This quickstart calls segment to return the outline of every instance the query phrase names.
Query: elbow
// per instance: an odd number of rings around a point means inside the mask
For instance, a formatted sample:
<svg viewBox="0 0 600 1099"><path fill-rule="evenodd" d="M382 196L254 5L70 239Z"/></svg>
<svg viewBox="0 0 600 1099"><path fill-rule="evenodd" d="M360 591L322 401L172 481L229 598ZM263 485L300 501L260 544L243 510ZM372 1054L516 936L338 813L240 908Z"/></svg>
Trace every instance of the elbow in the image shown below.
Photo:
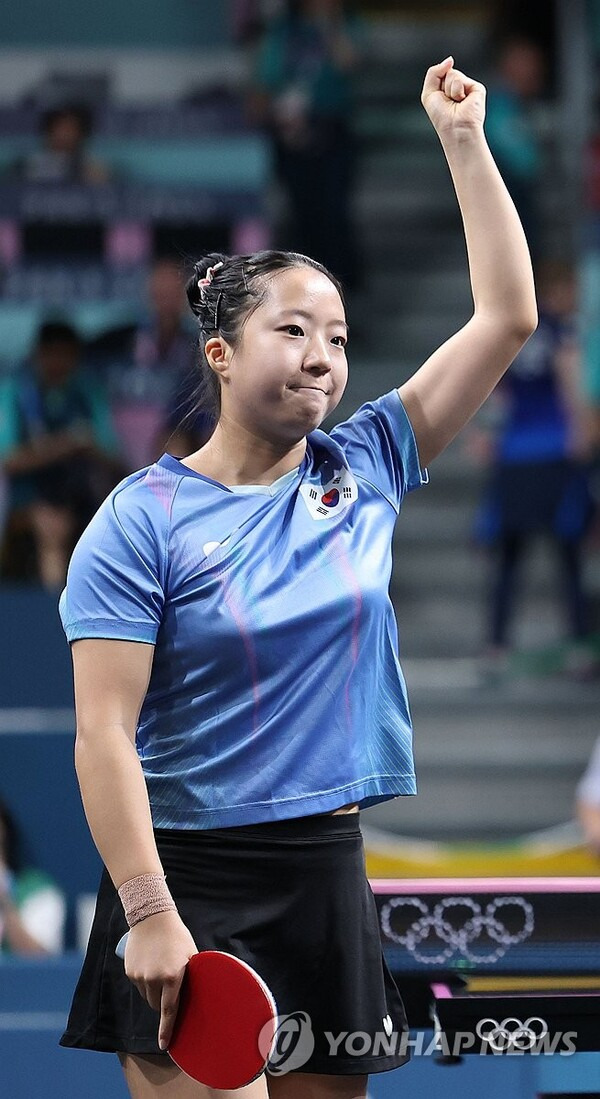
<svg viewBox="0 0 600 1099"><path fill-rule="evenodd" d="M528 309L515 310L510 316L505 316L496 321L498 327L498 335L511 354L512 359L516 356L538 327L538 314L535 305Z"/></svg>
<svg viewBox="0 0 600 1099"><path fill-rule="evenodd" d="M129 725L121 722L107 722L91 715L77 722L74 749L74 760L76 772L79 778L82 771L95 767L99 759L104 759L120 749L123 743L135 752L135 727L129 730Z"/></svg>
<svg viewBox="0 0 600 1099"><path fill-rule="evenodd" d="M537 308L534 303L529 310L525 312L520 316L515 324L515 338L519 340L522 347L537 329L539 321Z"/></svg>
<svg viewBox="0 0 600 1099"><path fill-rule="evenodd" d="M99 746L99 738L93 727L77 724L74 746L74 762L76 774L80 778L82 772L86 772L89 767L94 765L94 761L97 755Z"/></svg>
<svg viewBox="0 0 600 1099"><path fill-rule="evenodd" d="M501 311L493 311L475 310L475 317L479 317L486 326L494 331L496 340L501 342L514 350L515 355L533 334L538 326L538 315L536 303L532 301L516 306L509 310L506 308Z"/></svg>
<svg viewBox="0 0 600 1099"><path fill-rule="evenodd" d="M538 313L535 299L531 300L527 300L514 307L510 314L504 314L504 329L511 343L519 350L533 334L538 326Z"/></svg>
<svg viewBox="0 0 600 1099"><path fill-rule="evenodd" d="M87 739L83 735L78 726L76 733L74 748L74 764L77 777L80 778L82 766L85 766L85 759L87 743Z"/></svg>
<svg viewBox="0 0 600 1099"><path fill-rule="evenodd" d="M513 326L509 336L506 341L506 345L508 360L511 364L533 334L537 326L537 321L535 325L527 325Z"/></svg>

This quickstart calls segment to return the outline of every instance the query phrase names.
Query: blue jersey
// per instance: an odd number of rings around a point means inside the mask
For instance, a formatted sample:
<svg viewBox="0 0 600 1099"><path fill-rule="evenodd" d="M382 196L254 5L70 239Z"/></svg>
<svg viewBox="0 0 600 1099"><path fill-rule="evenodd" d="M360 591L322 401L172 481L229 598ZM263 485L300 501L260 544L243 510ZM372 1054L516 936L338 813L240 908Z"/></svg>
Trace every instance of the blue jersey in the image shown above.
<svg viewBox="0 0 600 1099"><path fill-rule="evenodd" d="M498 445L499 460L506 463L549 461L565 458L568 454L569 438L569 419L556 371L556 356L573 339L570 325L551 315L542 313L538 327L516 358L501 383L501 390L508 399L508 409Z"/></svg>
<svg viewBox="0 0 600 1099"><path fill-rule="evenodd" d="M427 479L420 469L413 432L396 390L361 409L329 434L311 432L301 467L268 491L236 491L199 474L169 455L120 483L99 510L74 550L60 609L67 638L114 638L155 644L150 682L140 715L136 738L155 827L192 828L225 827L325 812L354 801L363 806L415 791L410 714L399 661L396 623L388 592L393 530L404 494Z"/></svg>

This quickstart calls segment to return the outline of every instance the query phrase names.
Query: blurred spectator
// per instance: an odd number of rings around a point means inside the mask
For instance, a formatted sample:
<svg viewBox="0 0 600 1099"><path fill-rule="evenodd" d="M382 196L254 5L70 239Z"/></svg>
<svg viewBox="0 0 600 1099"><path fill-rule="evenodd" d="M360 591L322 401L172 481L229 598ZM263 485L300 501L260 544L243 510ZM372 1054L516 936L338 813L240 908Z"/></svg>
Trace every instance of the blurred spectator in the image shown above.
<svg viewBox="0 0 600 1099"><path fill-rule="evenodd" d="M571 267L559 261L540 265L537 278L540 310L540 325L516 359L497 390L502 409L498 435L491 449L492 469L487 495L477 517L476 532L482 541L495 548L495 578L492 586L489 641L492 655L506 653L518 566L531 539L542 532L551 538L560 563L571 638L578 640L586 635L588 628L587 602L582 583L582 540L590 522L592 509L584 464L589 450L586 412L579 391L579 350L574 331L576 277Z"/></svg>
<svg viewBox="0 0 600 1099"><path fill-rule="evenodd" d="M85 146L92 132L92 117L87 107L69 105L46 111L41 120L42 147L22 157L12 166L11 175L27 183L71 183L102 184L108 181L110 174L106 165L92 159L87 155Z"/></svg>
<svg viewBox="0 0 600 1099"><path fill-rule="evenodd" d="M58 588L64 583L68 559L79 535L123 471L117 456L117 446L106 396L94 379L82 369L80 340L72 326L58 321L41 325L32 360L17 374L0 383L0 460L8 485L8 517L1 557L1 573L7 579L37 579L50 590Z"/></svg>
<svg viewBox="0 0 600 1099"><path fill-rule="evenodd" d="M256 76L258 113L266 122L273 141L278 172L289 199L293 223L290 246L323 262L350 289L357 287L360 267L356 246L356 228L352 222L351 204L355 172L356 146L352 125L353 101L353 76L359 64L361 29L358 19L350 14L350 6L341 0L297 0L289 3L285 14L272 20L264 36L258 56Z"/></svg>
<svg viewBox="0 0 600 1099"><path fill-rule="evenodd" d="M549 62L548 78L551 85L556 57L557 13L554 5L548 5L547 0L530 0L525 4L520 0L493 0L486 8L490 38L492 42L503 41L510 37L518 37L537 44L541 47Z"/></svg>
<svg viewBox="0 0 600 1099"><path fill-rule="evenodd" d="M233 35L236 42L243 46L254 44L260 35L263 28L263 5L260 0L233 0L232 18L233 28Z"/></svg>
<svg viewBox="0 0 600 1099"><path fill-rule="evenodd" d="M196 335L188 320L183 277L179 263L164 257L156 262L151 273L148 286L149 312L146 321L139 326L109 370L109 379L113 416L123 453L130 469L143 468L157 459L168 444L174 454L181 456L197 448L206 440L207 425L200 412L189 416L185 426L179 426L190 411L191 393L195 381Z"/></svg>
<svg viewBox="0 0 600 1099"><path fill-rule="evenodd" d="M6 805L0 801L0 951L28 955L58 953L63 949L66 905L64 896L49 876L39 870L22 866L19 850L19 839L16 824Z"/></svg>
<svg viewBox="0 0 600 1099"><path fill-rule="evenodd" d="M598 738L587 768L585 773L578 785L576 793L576 812L584 834L585 840L594 853L600 856L600 738Z"/></svg>
<svg viewBox="0 0 600 1099"><path fill-rule="evenodd" d="M534 260L538 257L540 248L539 211L538 191L542 183L542 155L541 144L531 116L530 105L544 90L546 63L544 54L539 44L516 35L505 40L499 50L495 77L491 78L488 92L485 130L490 147L520 215Z"/></svg>

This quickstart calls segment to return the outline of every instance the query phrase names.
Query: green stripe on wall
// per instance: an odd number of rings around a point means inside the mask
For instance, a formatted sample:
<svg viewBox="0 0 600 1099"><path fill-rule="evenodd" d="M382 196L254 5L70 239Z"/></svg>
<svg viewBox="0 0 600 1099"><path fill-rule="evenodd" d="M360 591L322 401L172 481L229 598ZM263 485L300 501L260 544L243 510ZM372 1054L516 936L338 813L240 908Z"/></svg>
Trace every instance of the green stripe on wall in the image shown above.
<svg viewBox="0 0 600 1099"><path fill-rule="evenodd" d="M58 3L50 3L46 0L24 0L20 3L4 3L1 21L2 47L54 47L58 46L144 48L203 48L227 43L229 35L230 0L146 0L142 3L125 3L121 0L91 0L83 5L80 0L62 0Z"/></svg>

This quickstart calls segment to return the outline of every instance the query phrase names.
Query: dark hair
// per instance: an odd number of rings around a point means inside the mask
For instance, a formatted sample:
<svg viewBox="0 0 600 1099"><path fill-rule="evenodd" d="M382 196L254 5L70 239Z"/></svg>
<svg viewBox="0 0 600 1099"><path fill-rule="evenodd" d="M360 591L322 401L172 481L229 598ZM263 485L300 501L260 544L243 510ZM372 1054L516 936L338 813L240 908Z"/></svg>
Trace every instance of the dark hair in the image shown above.
<svg viewBox="0 0 600 1099"><path fill-rule="evenodd" d="M42 114L40 122L40 129L43 135L47 135L51 130L56 122L65 117L72 117L76 119L79 125L83 138L87 138L91 135L92 129L92 116L90 110L84 105L75 103L71 104L67 103L60 106L51 108L47 110Z"/></svg>
<svg viewBox="0 0 600 1099"><path fill-rule="evenodd" d="M16 873L21 867L21 862L19 848L19 836L16 823L6 804L0 800L0 824L4 830L5 836L4 843L5 847L4 854L4 860L8 868L12 873Z"/></svg>
<svg viewBox="0 0 600 1099"><path fill-rule="evenodd" d="M67 322L59 320L48 320L40 325L37 335L36 342L37 349L42 346L47 346L59 343L68 343L79 347L81 344L81 339L75 328Z"/></svg>
<svg viewBox="0 0 600 1099"><path fill-rule="evenodd" d="M320 263L302 254L288 251L266 250L254 254L230 256L214 253L204 256L195 266L186 288L188 302L199 322L200 336L200 381L194 396L194 413L199 408L216 421L220 412L220 386L218 377L209 365L204 352L204 345L210 336L219 333L234 350L239 342L244 324L249 317L265 300L267 293L267 277L284 270L305 267L321 272L333 283L344 303L343 288L335 276ZM201 280L206 279L212 267L214 274L208 285L201 286ZM214 271L216 264L221 264L218 270Z"/></svg>

